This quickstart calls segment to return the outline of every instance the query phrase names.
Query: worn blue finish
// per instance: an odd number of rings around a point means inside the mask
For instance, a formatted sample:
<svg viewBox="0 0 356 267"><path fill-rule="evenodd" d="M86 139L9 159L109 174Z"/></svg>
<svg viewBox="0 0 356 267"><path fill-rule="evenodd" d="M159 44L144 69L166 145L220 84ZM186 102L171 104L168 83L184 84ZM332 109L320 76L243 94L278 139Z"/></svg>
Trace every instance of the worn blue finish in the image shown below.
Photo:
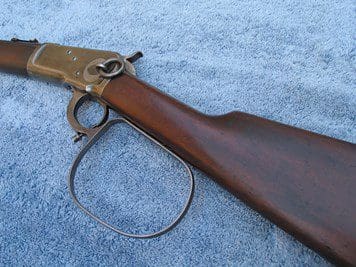
<svg viewBox="0 0 356 267"><path fill-rule="evenodd" d="M146 56L136 64L139 77L195 108L210 114L220 114L235 110L239 110L352 142L356 142L356 96L355 1L166 1L136 1L34 0L24 1L2 0L0 12L0 39L21 38L37 38L41 41L117 51L124 54L141 49ZM213 182L205 175L194 168L197 184L196 195L189 213L174 231L153 240L138 240L121 237L92 221L74 206L67 192L66 177L71 161L84 143L73 144L70 138L73 133L66 121L65 110L71 93L49 83L0 74L0 265L18 266L25 265L111 266L116 265L141 266L195 266L228 265L232 266L287 265L327 265L326 261L253 211ZM157 229L176 214L186 195L187 180L179 165L125 126L117 126L87 156L78 175L78 192L82 201L109 220L127 230L142 230Z"/></svg>

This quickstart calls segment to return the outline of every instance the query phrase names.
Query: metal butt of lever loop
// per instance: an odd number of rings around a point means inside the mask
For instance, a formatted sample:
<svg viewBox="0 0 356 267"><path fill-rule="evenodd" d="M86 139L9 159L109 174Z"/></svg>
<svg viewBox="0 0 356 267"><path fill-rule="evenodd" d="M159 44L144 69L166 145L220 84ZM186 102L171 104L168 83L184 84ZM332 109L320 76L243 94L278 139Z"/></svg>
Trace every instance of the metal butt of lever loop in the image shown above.
<svg viewBox="0 0 356 267"><path fill-rule="evenodd" d="M181 221L188 210L192 201L193 197L195 184L194 177L191 170L187 164L180 157L153 138L147 134L139 128L123 117L118 117L120 118L113 119L106 122L104 124L97 128L94 134L89 136L89 140L79 153L75 159L70 170L68 178L68 184L69 192L74 202L80 209L94 220L108 228L117 233L128 237L137 238L151 238L156 237L168 232L172 229ZM74 182L76 174L77 169L81 161L87 152L100 138L110 127L118 123L126 123L134 129L146 137L160 147L179 161L185 168L188 174L190 182L189 194L187 199L181 211L178 215L169 225L158 231L146 234L139 234L129 233L119 229L111 224L105 221L94 214L82 205L78 199L75 190L75 184Z"/></svg>

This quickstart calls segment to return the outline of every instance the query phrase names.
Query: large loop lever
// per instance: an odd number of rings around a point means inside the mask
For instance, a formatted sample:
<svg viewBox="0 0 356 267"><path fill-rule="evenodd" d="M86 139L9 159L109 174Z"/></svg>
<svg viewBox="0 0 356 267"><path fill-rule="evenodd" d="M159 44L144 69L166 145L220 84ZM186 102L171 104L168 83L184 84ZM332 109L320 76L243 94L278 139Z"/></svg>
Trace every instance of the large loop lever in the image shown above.
<svg viewBox="0 0 356 267"><path fill-rule="evenodd" d="M68 178L68 184L69 192L75 204L84 212L93 219L101 224L117 233L128 237L139 238L151 238L159 236L169 231L175 227L182 219L187 212L190 206L193 197L195 184L194 177L191 170L187 164L177 155L161 144L125 118L120 117L106 122L101 126L97 128L95 133L88 138L90 138L88 142L79 153L75 159L71 167ZM84 156L87 152L100 138L111 126L117 123L121 123L124 122L156 144L175 158L184 166L188 174L190 182L189 195L185 203L183 208L179 214L169 225L158 231L152 233L146 234L139 234L129 233L119 229L100 218L94 214L82 205L79 201L76 195L75 190L75 184L74 182L77 169L79 164Z"/></svg>

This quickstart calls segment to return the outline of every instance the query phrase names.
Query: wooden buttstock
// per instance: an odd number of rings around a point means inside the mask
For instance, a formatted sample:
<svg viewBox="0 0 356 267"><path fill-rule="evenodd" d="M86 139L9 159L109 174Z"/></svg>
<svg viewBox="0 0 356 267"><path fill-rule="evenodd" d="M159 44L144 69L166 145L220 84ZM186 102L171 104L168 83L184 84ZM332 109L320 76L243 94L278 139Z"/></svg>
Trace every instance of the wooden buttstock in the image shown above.
<svg viewBox="0 0 356 267"><path fill-rule="evenodd" d="M111 81L103 92L102 98L113 108L123 114L140 127L170 148L190 163L209 175L235 195L302 242L336 264L356 265L356 145L285 125L276 122L239 112L235 112L220 116L207 116L189 107L132 76L125 74Z"/></svg>

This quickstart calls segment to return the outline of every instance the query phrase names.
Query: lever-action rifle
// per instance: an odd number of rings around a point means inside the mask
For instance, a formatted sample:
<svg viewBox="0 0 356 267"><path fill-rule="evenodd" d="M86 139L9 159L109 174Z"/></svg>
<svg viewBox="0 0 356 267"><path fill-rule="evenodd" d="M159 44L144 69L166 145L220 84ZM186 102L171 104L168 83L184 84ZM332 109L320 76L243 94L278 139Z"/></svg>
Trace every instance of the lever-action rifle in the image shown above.
<svg viewBox="0 0 356 267"><path fill-rule="evenodd" d="M139 52L127 57L114 52L77 48L48 43L40 44L36 41L22 41L14 38L12 41L0 41L0 70L12 73L55 80L73 88L74 95L69 105L67 115L71 125L77 133L76 141L85 135L90 139L74 162L69 175L69 190L76 204L92 218L119 233L135 237L150 237L159 235L174 227L188 209L194 191L194 179L188 167L182 159L203 171L228 190L283 229L314 250L335 263L345 265L356 265L356 145L351 143L339 140L240 112L233 112L218 116L208 116L189 107L137 78L132 63L143 54ZM84 208L75 196L74 179L76 169L83 155L108 127L117 122L127 122L137 130L159 143L180 161L187 169L190 181L190 194L181 213L173 223L159 232L143 235L125 233L102 220ZM81 104L89 98L98 101L105 109L103 120L92 128L85 128L77 120L76 113ZM122 117L113 121L107 121L109 109L118 112Z"/></svg>

